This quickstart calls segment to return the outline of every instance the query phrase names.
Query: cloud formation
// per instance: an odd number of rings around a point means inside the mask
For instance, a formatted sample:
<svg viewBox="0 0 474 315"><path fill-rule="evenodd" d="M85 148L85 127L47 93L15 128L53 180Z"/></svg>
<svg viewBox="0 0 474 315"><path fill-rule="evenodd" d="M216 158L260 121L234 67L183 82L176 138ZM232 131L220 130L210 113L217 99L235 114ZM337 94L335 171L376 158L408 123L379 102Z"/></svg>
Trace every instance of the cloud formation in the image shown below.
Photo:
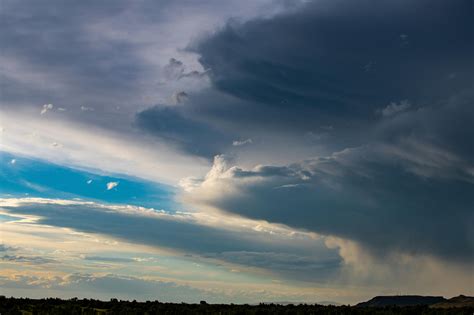
<svg viewBox="0 0 474 315"><path fill-rule="evenodd" d="M35 227L42 224L119 239L237 266L235 270L254 268L294 280L350 283L394 289L391 285L427 292L436 280L453 290L458 286L470 291L470 266L474 261L473 229L474 149L469 140L474 138L474 54L472 1L410 0L359 1L341 0L256 2L205 0L197 5L175 1L157 4L146 0L137 5L126 2L74 4L54 1L47 5L6 0L2 9L0 38L6 48L0 58L2 92L2 151L28 155L69 166L123 174L171 184L181 183L180 206L196 212L163 212L135 206L101 204L67 200L23 200L3 207L8 219L18 215ZM52 188L27 180L20 170L25 160L8 158L5 174L12 175L9 185L22 193L46 194ZM106 192L117 186L119 176L100 181L95 177L79 177L83 187L115 196L131 193L127 181L120 179L121 194ZM34 253L8 253L3 263L25 263ZM96 264L107 255L88 255L87 263ZM236 13L240 18L226 20Z"/></svg>
<svg viewBox="0 0 474 315"><path fill-rule="evenodd" d="M204 258L218 259L231 264L239 264L244 262L240 256L253 253L245 262L243 267L252 268L262 268L265 260L270 266L275 258L273 253L281 253L278 264L265 268L276 276L297 279L306 279L309 271L313 280L326 278L332 273L336 272L340 261L336 250L327 248L323 240L312 234L262 222L202 213L187 213L179 212L174 214L159 210L127 205L107 205L83 201L29 198L25 199L3 199L1 207L13 215L32 215L36 224L70 228L84 232L106 235L131 242L164 248ZM290 268L295 257L301 260L301 267L298 271Z"/></svg>
<svg viewBox="0 0 474 315"><path fill-rule="evenodd" d="M347 149L327 157L316 158L285 166L274 166L260 165L250 170L228 165L223 157L216 157L213 168L202 181L194 181L194 187L187 187L187 202L216 208L232 213L256 219L285 224L326 235L332 235L357 241L377 255L384 256L394 250L409 254L420 253L432 255L448 260L472 262L474 247L471 228L474 223L472 213L474 202L469 193L474 187L473 175L469 173L458 178L456 161L444 160L441 151L439 161L434 157L431 166L429 160L419 157L425 164L401 155L394 155L392 151L397 149L381 145ZM428 154L436 152L434 148Z"/></svg>

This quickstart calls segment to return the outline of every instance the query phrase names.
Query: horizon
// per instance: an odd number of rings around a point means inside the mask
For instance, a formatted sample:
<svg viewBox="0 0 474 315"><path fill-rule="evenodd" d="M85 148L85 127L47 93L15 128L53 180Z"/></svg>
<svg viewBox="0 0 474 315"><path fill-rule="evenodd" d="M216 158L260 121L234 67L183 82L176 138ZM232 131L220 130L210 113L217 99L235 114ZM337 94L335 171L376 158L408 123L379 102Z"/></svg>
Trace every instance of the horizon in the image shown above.
<svg viewBox="0 0 474 315"><path fill-rule="evenodd" d="M455 297L461 295L474 296L474 145L474 39L474 11L470 0L358 0L280 0L126 1L3 0L0 15L0 68L0 295L34 298L82 298L194 303L225 304L253 304L271 300L299 303L333 302L351 306L376 296L409 295Z"/></svg>

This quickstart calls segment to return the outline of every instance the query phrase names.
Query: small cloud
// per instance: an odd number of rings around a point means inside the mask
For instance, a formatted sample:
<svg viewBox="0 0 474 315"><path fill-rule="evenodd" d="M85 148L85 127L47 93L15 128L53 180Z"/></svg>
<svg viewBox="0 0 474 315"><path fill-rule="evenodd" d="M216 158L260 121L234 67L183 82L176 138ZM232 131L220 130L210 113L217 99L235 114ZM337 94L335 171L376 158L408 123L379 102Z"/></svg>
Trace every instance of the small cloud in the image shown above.
<svg viewBox="0 0 474 315"><path fill-rule="evenodd" d="M321 129L327 131L333 131L334 129L335 128L331 125L323 125L325 126L320 126Z"/></svg>
<svg viewBox="0 0 474 315"><path fill-rule="evenodd" d="M300 184L286 184L284 185L278 186L273 189L275 189L294 188L300 186Z"/></svg>
<svg viewBox="0 0 474 315"><path fill-rule="evenodd" d="M183 78L187 78L198 79L205 77L210 70L208 69L202 72L198 71L195 70L187 73L183 73L179 76L178 80Z"/></svg>
<svg viewBox="0 0 474 315"><path fill-rule="evenodd" d="M169 80L179 80L185 78L195 79L199 79L205 77L210 70L208 69L204 71L200 71L194 70L189 72L185 72L185 66L183 62L174 58L171 58L168 63L168 64L164 66L164 73L165 77ZM164 82L160 82L160 85L164 84Z"/></svg>
<svg viewBox="0 0 474 315"><path fill-rule="evenodd" d="M387 117L392 116L398 113L405 111L411 107L411 104L407 101L409 100L403 100L398 104L395 102L391 102L388 106L382 109L377 110L377 113L381 114L382 116Z"/></svg>
<svg viewBox="0 0 474 315"><path fill-rule="evenodd" d="M53 147L61 147L61 145L59 143L55 142L54 142L50 145Z"/></svg>
<svg viewBox="0 0 474 315"><path fill-rule="evenodd" d="M61 111L66 111L67 109L66 108L58 107L58 109L56 110Z"/></svg>
<svg viewBox="0 0 474 315"><path fill-rule="evenodd" d="M90 184L94 181L91 179L90 179L85 183Z"/></svg>
<svg viewBox="0 0 474 315"><path fill-rule="evenodd" d="M11 159L10 164L12 164L12 165L16 163L16 159Z"/></svg>
<svg viewBox="0 0 474 315"><path fill-rule="evenodd" d="M250 144L253 143L252 139L248 138L250 139L242 140L237 140L233 141L232 145L235 146L241 146L246 144Z"/></svg>
<svg viewBox="0 0 474 315"><path fill-rule="evenodd" d="M94 111L94 108L83 106L80 107L81 111Z"/></svg>
<svg viewBox="0 0 474 315"><path fill-rule="evenodd" d="M178 80L180 77L184 72L184 63L174 58L171 58L168 63L164 68L164 73L165 77L169 80Z"/></svg>
<svg viewBox="0 0 474 315"><path fill-rule="evenodd" d="M368 63L363 66L364 71L367 72L371 72L374 68L376 63L372 61L369 61Z"/></svg>
<svg viewBox="0 0 474 315"><path fill-rule="evenodd" d="M44 104L42 109L40 113L42 115L43 115L50 110L52 110L54 106L51 104Z"/></svg>
<svg viewBox="0 0 474 315"><path fill-rule="evenodd" d="M186 92L182 91L178 91L174 93L173 93L172 97L171 97L174 104L179 104L185 102L188 98L188 94Z"/></svg>
<svg viewBox="0 0 474 315"><path fill-rule="evenodd" d="M110 182L106 184L107 188L107 190L110 190L118 186L119 184L119 182Z"/></svg>

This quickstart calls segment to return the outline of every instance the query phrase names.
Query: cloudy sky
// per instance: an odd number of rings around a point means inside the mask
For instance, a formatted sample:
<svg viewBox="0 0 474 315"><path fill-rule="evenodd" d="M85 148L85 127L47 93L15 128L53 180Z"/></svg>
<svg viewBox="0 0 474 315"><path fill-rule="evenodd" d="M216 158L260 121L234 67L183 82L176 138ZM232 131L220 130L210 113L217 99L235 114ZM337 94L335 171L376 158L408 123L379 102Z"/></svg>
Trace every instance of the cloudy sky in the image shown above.
<svg viewBox="0 0 474 315"><path fill-rule="evenodd" d="M471 0L313 0L94 1L32 0L2 0L0 16L0 188L0 295L37 297L54 296L197 302L249 303L275 301L354 303L380 294L474 295L474 48L474 12Z"/></svg>

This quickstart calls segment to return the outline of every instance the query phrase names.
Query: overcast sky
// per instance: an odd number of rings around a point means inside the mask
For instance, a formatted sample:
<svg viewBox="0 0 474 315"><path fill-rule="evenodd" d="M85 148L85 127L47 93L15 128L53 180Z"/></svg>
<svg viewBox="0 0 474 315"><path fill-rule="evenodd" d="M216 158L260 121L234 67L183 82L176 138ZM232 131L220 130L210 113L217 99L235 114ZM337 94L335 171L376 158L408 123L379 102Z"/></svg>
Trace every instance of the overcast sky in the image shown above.
<svg viewBox="0 0 474 315"><path fill-rule="evenodd" d="M371 0L147 1L17 1L3 0L0 15L0 163L0 293L7 296L116 298L165 301L245 303L276 301L353 303L381 294L457 295L474 293L474 124L474 13L471 0Z"/></svg>

